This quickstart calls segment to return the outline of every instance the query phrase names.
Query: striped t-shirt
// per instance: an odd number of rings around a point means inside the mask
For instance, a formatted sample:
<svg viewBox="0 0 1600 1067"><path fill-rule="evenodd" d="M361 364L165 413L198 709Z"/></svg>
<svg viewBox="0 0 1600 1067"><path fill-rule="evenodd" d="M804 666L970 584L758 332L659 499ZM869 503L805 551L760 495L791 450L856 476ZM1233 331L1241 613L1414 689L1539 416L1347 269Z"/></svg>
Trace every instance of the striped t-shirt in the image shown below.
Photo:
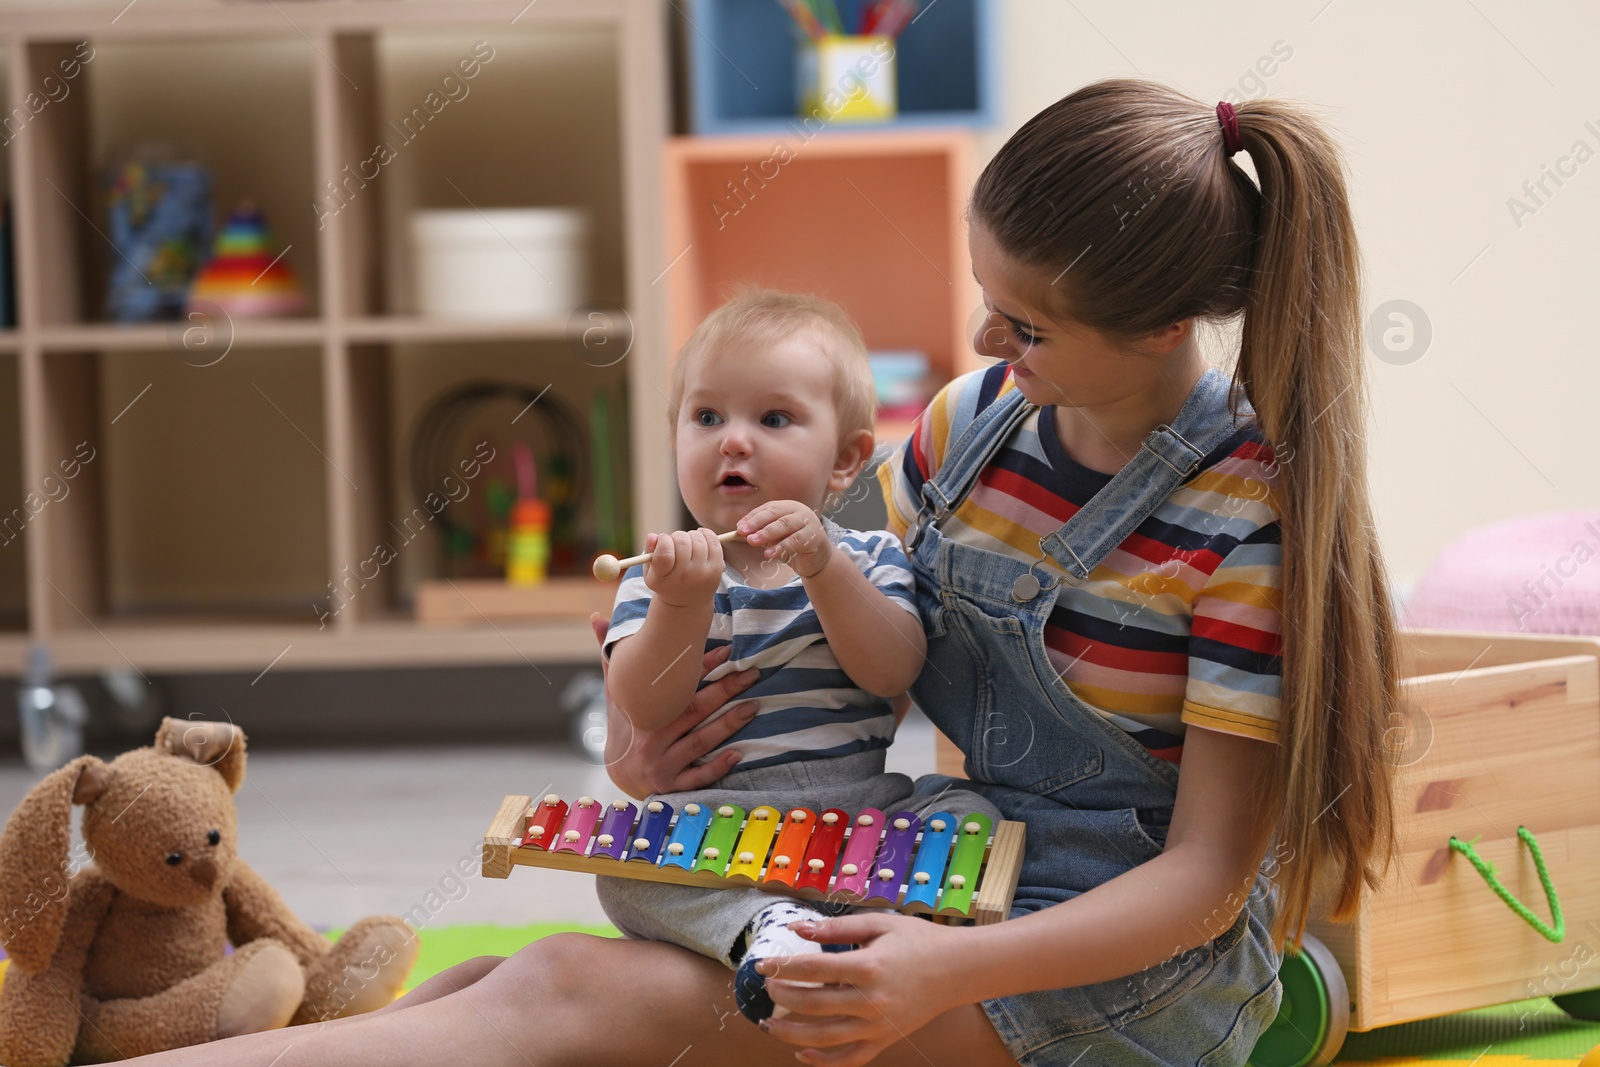
<svg viewBox="0 0 1600 1067"><path fill-rule="evenodd" d="M1187 723L1266 740L1277 740L1281 674L1281 546L1272 451L1254 425L1243 425L1203 459L1195 476L1178 488L1077 586L1062 584L1044 633L1050 662L1073 694L1140 742L1154 756L1179 764ZM1058 529L1112 479L1069 458L1057 437L1054 406L1031 412L979 476L966 500L940 525L940 533L961 543L1027 561L1039 559L1039 538ZM942 389L918 420L911 434L879 468L890 528L902 537L920 502L920 487L942 465L946 449L987 405L1016 388L1006 364L962 375ZM1048 557L1039 568L1063 571Z"/></svg>
<svg viewBox="0 0 1600 1067"><path fill-rule="evenodd" d="M704 651L732 643L730 658L706 675L700 686L752 667L760 668L760 679L716 711L706 722L747 701L757 701L757 716L718 747L694 762L707 763L729 746L741 751L740 771L797 760L825 758L887 747L894 737L896 722L890 702L856 686L841 667L828 644L818 617L799 576L777 589L752 588L731 565L725 569L714 597L714 612ZM913 577L898 536L885 531L864 532L845 530L826 518L822 523L836 551L841 552L887 597L891 605L917 616ZM601 651L608 656L615 642L640 630L653 594L644 582L642 565L634 565L624 575Z"/></svg>

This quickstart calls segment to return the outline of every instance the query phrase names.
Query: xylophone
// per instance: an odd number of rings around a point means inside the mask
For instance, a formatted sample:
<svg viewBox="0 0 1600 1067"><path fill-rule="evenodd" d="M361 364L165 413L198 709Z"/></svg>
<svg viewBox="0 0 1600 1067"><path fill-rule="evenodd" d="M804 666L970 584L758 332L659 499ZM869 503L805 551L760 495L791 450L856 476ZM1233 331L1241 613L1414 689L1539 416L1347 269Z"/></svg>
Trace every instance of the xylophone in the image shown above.
<svg viewBox="0 0 1600 1067"><path fill-rule="evenodd" d="M1021 865L1025 825L976 813L960 818L943 811L922 818L909 810L890 814L867 808L853 816L837 807L818 812L803 807L781 812L768 805L753 806L684 804L680 812L657 800L639 806L622 798L605 807L586 795L571 805L553 793L535 804L529 796L506 795L485 835L482 865L484 876L506 878L517 864L713 888L756 888L802 898L891 908L948 922L967 920L986 926L1008 916Z"/></svg>

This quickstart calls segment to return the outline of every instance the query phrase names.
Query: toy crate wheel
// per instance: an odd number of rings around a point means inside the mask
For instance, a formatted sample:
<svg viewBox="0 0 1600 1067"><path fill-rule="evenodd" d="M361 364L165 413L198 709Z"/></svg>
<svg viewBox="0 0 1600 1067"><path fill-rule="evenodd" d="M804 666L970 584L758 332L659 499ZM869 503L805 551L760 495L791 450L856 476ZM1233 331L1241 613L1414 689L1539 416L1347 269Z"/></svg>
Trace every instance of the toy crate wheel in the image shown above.
<svg viewBox="0 0 1600 1067"><path fill-rule="evenodd" d="M1302 937L1302 951L1297 955L1285 954L1279 973L1282 995L1278 1014L1261 1035L1248 1061L1254 1067L1305 1067L1331 1063L1344 1042L1348 1030L1350 1005L1347 986L1338 961L1321 941L1308 933Z"/></svg>
<svg viewBox="0 0 1600 1067"><path fill-rule="evenodd" d="M1600 988L1572 993L1555 995L1551 998L1555 1004L1575 1019L1591 1021L1600 1021Z"/></svg>

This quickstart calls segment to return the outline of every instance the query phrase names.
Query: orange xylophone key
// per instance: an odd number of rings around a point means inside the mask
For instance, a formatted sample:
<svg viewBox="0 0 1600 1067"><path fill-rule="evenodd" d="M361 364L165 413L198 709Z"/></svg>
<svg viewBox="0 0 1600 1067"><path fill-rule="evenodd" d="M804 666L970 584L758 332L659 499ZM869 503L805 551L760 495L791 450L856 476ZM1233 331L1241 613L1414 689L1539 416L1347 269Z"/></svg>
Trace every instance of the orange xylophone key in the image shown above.
<svg viewBox="0 0 1600 1067"><path fill-rule="evenodd" d="M849 821L849 814L841 809L829 808L821 814L808 846L796 887L816 889L825 895L829 890L829 882L844 840L845 829Z"/></svg>
<svg viewBox="0 0 1600 1067"><path fill-rule="evenodd" d="M807 846L817 822L816 812L805 808L794 808L789 811L772 850L772 858L768 865L764 881L779 883L794 887L800 873L804 868L803 861L807 851Z"/></svg>

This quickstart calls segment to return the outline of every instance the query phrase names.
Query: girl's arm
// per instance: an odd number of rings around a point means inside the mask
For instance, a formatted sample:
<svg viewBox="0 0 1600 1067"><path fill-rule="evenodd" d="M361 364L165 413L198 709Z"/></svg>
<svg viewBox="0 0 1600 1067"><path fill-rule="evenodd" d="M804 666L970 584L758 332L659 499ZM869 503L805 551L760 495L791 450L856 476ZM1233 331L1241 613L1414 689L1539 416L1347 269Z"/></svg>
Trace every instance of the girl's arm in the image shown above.
<svg viewBox="0 0 1600 1067"><path fill-rule="evenodd" d="M817 941L863 944L857 952L815 954L763 962L763 970L781 976L767 984L775 1002L805 1015L845 1017L822 1022L770 1019L766 1027L784 1041L810 1048L858 1043L841 1063L860 1064L951 1007L1004 995L1111 981L1172 961L1228 929L1246 901L1273 828L1252 786L1270 758L1269 743L1193 726L1188 731L1174 815L1163 854L1079 896L1024 916L986 927L942 927L900 915L851 915L796 928ZM793 982L836 983L832 988L805 988Z"/></svg>

